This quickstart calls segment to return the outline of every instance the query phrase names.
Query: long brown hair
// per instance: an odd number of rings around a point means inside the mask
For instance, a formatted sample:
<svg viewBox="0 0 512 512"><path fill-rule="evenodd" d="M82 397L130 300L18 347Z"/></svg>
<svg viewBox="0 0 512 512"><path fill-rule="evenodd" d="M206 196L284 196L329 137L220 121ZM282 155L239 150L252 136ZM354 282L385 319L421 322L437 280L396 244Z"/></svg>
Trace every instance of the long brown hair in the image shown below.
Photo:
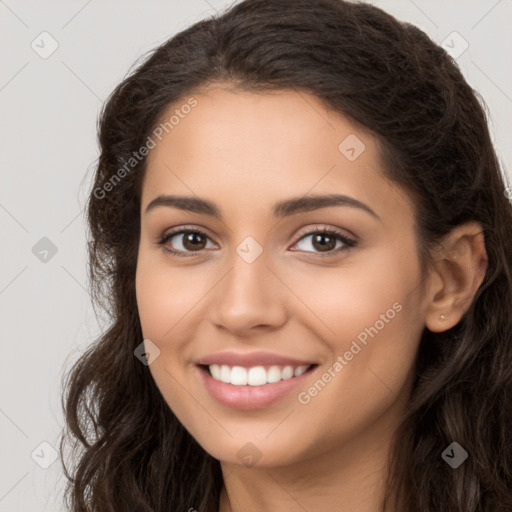
<svg viewBox="0 0 512 512"><path fill-rule="evenodd" d="M455 226L474 219L482 224L489 261L486 276L466 314L454 328L438 334L425 329L420 341L415 380L409 407L397 434L391 461L387 501L395 497L404 509L420 512L503 512L512 510L512 208L506 196L504 180L489 133L484 102L465 80L453 59L416 27L398 20L372 5L339 0L246 0L177 34L155 50L115 89L103 107L99 124L100 154L88 203L90 288L95 300L109 314L110 326L65 375L63 403L67 428L61 436L61 457L68 480L66 499L71 511L217 511L222 480L219 462L204 451L179 422L162 397L148 369L133 354L143 339L135 299L135 277L140 226L140 189L146 158L126 167L134 152L145 144L166 107L219 80L245 91L289 89L313 93L331 109L361 124L376 135L383 152L386 176L409 191L413 201L422 258L429 262L430 249ZM441 458L442 451L455 440L468 452L468 459L455 470ZM72 442L71 471L66 468L65 443Z"/></svg>

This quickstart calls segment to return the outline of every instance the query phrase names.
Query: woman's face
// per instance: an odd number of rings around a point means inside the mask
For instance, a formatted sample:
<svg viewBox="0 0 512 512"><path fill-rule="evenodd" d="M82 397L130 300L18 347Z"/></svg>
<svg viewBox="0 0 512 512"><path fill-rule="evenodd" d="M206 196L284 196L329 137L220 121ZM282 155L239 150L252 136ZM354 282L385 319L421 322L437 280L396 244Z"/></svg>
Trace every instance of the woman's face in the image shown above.
<svg viewBox="0 0 512 512"><path fill-rule="evenodd" d="M425 304L411 201L401 189L383 176L375 139L350 121L326 109L315 96L286 90L262 94L229 91L218 86L174 105L164 116L165 122L174 114L176 118L154 137L157 146L150 150L141 203L141 233L136 279L137 300L146 349L151 355L150 371L170 409L207 452L224 462L242 465L279 466L303 461L350 445L354 447L377 443L399 422L412 382L414 361L425 320ZM172 230L176 234L159 244ZM154 345L161 351L155 358Z"/></svg>

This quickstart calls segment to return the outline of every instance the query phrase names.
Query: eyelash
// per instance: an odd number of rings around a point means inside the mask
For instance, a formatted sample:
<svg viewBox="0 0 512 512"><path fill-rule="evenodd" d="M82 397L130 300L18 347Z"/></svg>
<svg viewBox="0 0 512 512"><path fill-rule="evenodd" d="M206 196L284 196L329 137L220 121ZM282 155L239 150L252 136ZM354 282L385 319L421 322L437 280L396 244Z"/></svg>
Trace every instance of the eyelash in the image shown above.
<svg viewBox="0 0 512 512"><path fill-rule="evenodd" d="M343 251L348 251L357 245L357 242L338 231L333 229L322 228L320 229L311 230L301 235L300 237L294 245L296 244L308 236L318 234L331 236L342 242L345 246L332 250L327 253L311 253L316 257L324 258L325 257L331 257ZM165 247L166 242L176 235L188 233L200 234L202 236L206 238L210 238L205 232L197 228L190 229L181 228L164 234L157 242L165 251L179 257L192 257L197 255L206 249L190 252L186 252Z"/></svg>

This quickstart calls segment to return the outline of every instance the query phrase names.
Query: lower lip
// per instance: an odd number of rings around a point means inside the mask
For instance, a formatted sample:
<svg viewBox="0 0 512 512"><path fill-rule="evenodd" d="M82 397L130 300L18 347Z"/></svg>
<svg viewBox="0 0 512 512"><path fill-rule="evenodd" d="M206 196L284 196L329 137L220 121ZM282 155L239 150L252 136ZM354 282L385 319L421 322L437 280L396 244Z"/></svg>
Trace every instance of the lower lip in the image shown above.
<svg viewBox="0 0 512 512"><path fill-rule="evenodd" d="M314 366L301 375L274 383L270 383L259 386L255 386L243 385L239 386L225 383L214 379L204 367L197 367L206 387L212 396L223 405L236 409L247 410L263 408L273 404L297 389L304 385L305 381L318 367Z"/></svg>

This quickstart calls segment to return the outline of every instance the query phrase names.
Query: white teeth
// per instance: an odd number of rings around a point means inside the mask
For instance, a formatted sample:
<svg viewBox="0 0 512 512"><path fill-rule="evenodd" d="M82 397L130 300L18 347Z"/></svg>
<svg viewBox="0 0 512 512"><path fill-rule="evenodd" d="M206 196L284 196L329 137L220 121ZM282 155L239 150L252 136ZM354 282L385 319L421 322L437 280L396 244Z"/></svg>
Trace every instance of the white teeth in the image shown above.
<svg viewBox="0 0 512 512"><path fill-rule="evenodd" d="M265 384L267 381L267 377L265 368L261 366L256 367L249 368L248 374L247 383L252 386L259 386Z"/></svg>
<svg viewBox="0 0 512 512"><path fill-rule="evenodd" d="M209 366L210 371L213 377L217 380L222 380L221 377L221 369L219 365L215 364Z"/></svg>
<svg viewBox="0 0 512 512"><path fill-rule="evenodd" d="M220 380L225 383L230 383L231 379L231 368L225 365L222 365L221 367Z"/></svg>
<svg viewBox="0 0 512 512"><path fill-rule="evenodd" d="M271 366L268 370L261 366L246 368L239 366L232 367L225 365L211 364L209 367L212 377L216 380L235 385L241 385L260 386L269 383L273 383L300 376L308 369L310 365L305 365L297 367L287 366L282 368L278 366Z"/></svg>
<svg viewBox="0 0 512 512"><path fill-rule="evenodd" d="M247 385L247 381L248 373L246 369L242 367L238 366L234 366L231 370L231 379L230 377L231 384L238 385Z"/></svg>
<svg viewBox="0 0 512 512"><path fill-rule="evenodd" d="M267 382L270 383L274 383L280 381L282 377L280 368L277 366L271 366L268 371L267 378Z"/></svg>
<svg viewBox="0 0 512 512"><path fill-rule="evenodd" d="M294 368L290 366L286 366L282 371L282 379L285 380L286 380L294 376Z"/></svg>
<svg viewBox="0 0 512 512"><path fill-rule="evenodd" d="M296 377L301 375L307 370L308 366L301 366L296 368L295 367L294 376Z"/></svg>

